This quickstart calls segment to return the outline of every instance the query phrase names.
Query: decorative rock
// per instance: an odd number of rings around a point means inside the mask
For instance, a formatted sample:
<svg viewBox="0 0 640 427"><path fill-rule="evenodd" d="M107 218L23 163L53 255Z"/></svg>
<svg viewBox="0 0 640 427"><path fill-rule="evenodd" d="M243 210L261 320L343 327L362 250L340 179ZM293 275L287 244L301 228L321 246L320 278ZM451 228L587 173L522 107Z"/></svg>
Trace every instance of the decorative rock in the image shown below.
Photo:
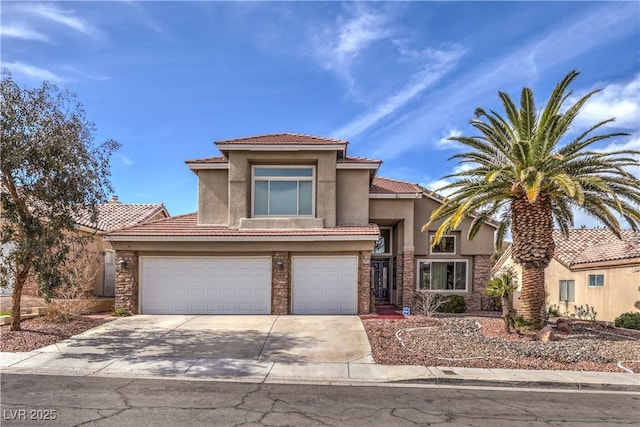
<svg viewBox="0 0 640 427"><path fill-rule="evenodd" d="M538 340L544 343L547 343L551 341L555 341L556 338L553 329L550 325L547 325L536 333L536 336Z"/></svg>
<svg viewBox="0 0 640 427"><path fill-rule="evenodd" d="M566 333L571 333L572 331L572 326L570 320L565 318L559 318L556 323L556 329L561 332Z"/></svg>

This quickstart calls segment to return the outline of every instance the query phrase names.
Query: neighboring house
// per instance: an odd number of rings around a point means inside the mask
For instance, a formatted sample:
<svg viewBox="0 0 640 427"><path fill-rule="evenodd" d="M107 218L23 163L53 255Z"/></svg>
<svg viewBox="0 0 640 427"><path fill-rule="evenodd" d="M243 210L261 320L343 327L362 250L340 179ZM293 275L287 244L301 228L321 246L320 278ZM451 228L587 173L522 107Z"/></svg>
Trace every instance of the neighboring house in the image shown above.
<svg viewBox="0 0 640 427"><path fill-rule="evenodd" d="M382 161L347 155L347 141L298 134L284 133L215 142L223 156L187 161L187 165L198 177L198 212L110 232L106 237L117 251L116 306L138 313L244 314L353 314L370 312L373 294L376 301L411 307L415 288L465 295L470 309L478 309L490 272L495 224L485 224L472 242L465 238L471 221L465 221L460 230L448 235L436 249L429 249L435 226L423 233L420 229L443 199L416 184L375 176Z"/></svg>
<svg viewBox="0 0 640 427"><path fill-rule="evenodd" d="M139 204L135 203L121 203L115 195L110 201L98 206L98 213L97 222L92 222L89 213L76 218L77 228L79 233L93 238L86 248L90 253L97 254L96 265L96 276L94 282L94 295L99 296L115 296L115 252L109 243L102 238L107 233L125 227L150 222L169 217L167 210L162 203ZM38 284L36 279L28 279L22 294L34 296L38 294Z"/></svg>
<svg viewBox="0 0 640 427"><path fill-rule="evenodd" d="M568 238L564 238L559 230L554 230L553 234L555 245L554 257L545 272L545 282L547 297L547 307L554 305L558 307L561 314L567 313L574 314L577 307L589 305L597 311L597 320L612 321L623 312L640 311L640 233L629 230L622 230L622 239L618 239L609 229L572 229ZM513 262L510 249L508 249L491 271L493 275L503 267L512 266L516 272L518 283L521 284L521 268ZM514 304L517 308L518 297L516 293Z"/></svg>

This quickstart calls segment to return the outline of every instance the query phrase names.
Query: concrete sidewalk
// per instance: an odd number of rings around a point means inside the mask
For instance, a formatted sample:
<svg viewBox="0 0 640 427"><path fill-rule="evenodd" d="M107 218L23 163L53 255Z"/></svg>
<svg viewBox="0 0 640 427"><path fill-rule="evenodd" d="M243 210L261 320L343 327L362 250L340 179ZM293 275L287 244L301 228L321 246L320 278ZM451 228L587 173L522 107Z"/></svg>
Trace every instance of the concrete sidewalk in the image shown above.
<svg viewBox="0 0 640 427"><path fill-rule="evenodd" d="M640 375L628 373L583 372L569 371L543 371L446 367L400 366L379 365L370 360L359 360L343 363L307 363L256 361L252 360L146 356L85 357L53 351L48 347L48 351L36 351L25 353L0 353L0 372L8 373L151 378L163 378L291 384L339 384L350 385L383 384L417 384L564 389L640 392Z"/></svg>

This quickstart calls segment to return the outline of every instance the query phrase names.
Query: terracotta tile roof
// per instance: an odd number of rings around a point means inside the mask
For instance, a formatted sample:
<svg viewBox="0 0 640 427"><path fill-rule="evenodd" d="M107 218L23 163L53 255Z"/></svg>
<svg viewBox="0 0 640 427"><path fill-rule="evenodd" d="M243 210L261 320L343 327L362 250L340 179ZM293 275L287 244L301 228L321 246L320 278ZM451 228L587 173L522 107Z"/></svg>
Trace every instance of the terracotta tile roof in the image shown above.
<svg viewBox="0 0 640 427"><path fill-rule="evenodd" d="M163 203L142 204L122 203L113 200L98 206L98 216L97 223L93 223L88 212L80 216L76 220L79 225L94 229L100 232L108 232L135 225L143 223L151 219L158 214L168 215Z"/></svg>
<svg viewBox="0 0 640 427"><path fill-rule="evenodd" d="M343 158L338 160L337 162L340 163L378 163L378 164L382 163L382 161L363 157L353 156L346 156Z"/></svg>
<svg viewBox="0 0 640 427"><path fill-rule="evenodd" d="M608 243L600 244L585 248L583 252L578 255L574 260L572 267L575 266L596 262L624 260L635 258L640 258L640 233L627 233L629 236L624 236L622 240L616 239Z"/></svg>
<svg viewBox="0 0 640 427"><path fill-rule="evenodd" d="M272 144L277 145L283 144L302 145L314 145L337 144L347 144L347 141L332 138L328 138L309 135L296 133L279 133L277 134L270 134L225 140L214 142L217 144L247 144L268 145Z"/></svg>
<svg viewBox="0 0 640 427"><path fill-rule="evenodd" d="M228 158L227 158L223 156L218 156L216 157L205 158L199 159L194 159L185 161L185 163L204 164L213 164L224 163L228 163Z"/></svg>
<svg viewBox="0 0 640 427"><path fill-rule="evenodd" d="M570 268L592 263L640 258L640 233L629 229L621 230L622 240L618 239L609 229L571 229L569 238L565 238L559 230L554 230L553 235L555 246L554 258L566 267ZM496 273L504 263L512 254L512 247L510 246L492 269L492 274Z"/></svg>
<svg viewBox="0 0 640 427"><path fill-rule="evenodd" d="M229 237L269 237L292 236L367 236L379 234L379 229L377 225L353 226L344 226L329 228L299 229L236 229L224 226L210 225L197 225L197 213L191 213L135 226L109 233L108 236L121 237L130 237L134 240L140 237L208 237L212 238Z"/></svg>
<svg viewBox="0 0 640 427"><path fill-rule="evenodd" d="M417 184L388 178L378 177L374 177L372 185L370 189L370 193L375 194L410 194L421 193L424 189Z"/></svg>
<svg viewBox="0 0 640 427"><path fill-rule="evenodd" d="M557 260L566 266L569 267L578 262L592 262L628 258L622 254L605 255L611 250L613 250L623 242L607 229L602 228L600 229L574 229L570 231L569 238L564 238L559 230L554 230L553 238L556 245L554 256ZM622 241L640 235L632 230L622 230ZM602 255L607 259L601 259L597 257ZM620 258L614 257L623 256Z"/></svg>

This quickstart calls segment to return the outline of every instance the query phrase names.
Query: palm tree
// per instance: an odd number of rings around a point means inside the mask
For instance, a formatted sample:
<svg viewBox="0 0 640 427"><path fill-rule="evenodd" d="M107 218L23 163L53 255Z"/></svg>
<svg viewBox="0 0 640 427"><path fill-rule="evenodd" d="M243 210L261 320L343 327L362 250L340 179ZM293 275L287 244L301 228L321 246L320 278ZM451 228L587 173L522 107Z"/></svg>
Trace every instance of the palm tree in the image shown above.
<svg viewBox="0 0 640 427"><path fill-rule="evenodd" d="M455 155L451 158L471 165L471 169L449 175L444 178L454 178L453 182L444 188L452 192L439 208L433 211L422 231L441 220L432 244L437 244L444 234L458 227L464 218L472 217L468 238L472 240L486 219L499 218L501 223L496 234L496 246L500 245L508 230L512 231L514 260L522 266L522 287L518 314L538 327L542 324L545 301L545 270L555 252L552 231L555 223L566 237L573 226L573 212L577 207L598 220L620 237L620 225L616 212L636 231L640 222L640 180L627 171L625 167L639 164L637 157L640 151L629 150L608 152L586 150L595 142L628 135L624 133L592 134L598 129L615 119L600 121L572 139L568 134L570 126L587 100L600 90L591 91L569 106L564 105L573 93L567 89L579 73L573 70L557 84L544 108L537 110L531 88L522 89L519 109L506 93L498 92L506 114L506 119L496 112L478 108L470 124L480 132L479 136L449 138L473 149L472 151Z"/></svg>

